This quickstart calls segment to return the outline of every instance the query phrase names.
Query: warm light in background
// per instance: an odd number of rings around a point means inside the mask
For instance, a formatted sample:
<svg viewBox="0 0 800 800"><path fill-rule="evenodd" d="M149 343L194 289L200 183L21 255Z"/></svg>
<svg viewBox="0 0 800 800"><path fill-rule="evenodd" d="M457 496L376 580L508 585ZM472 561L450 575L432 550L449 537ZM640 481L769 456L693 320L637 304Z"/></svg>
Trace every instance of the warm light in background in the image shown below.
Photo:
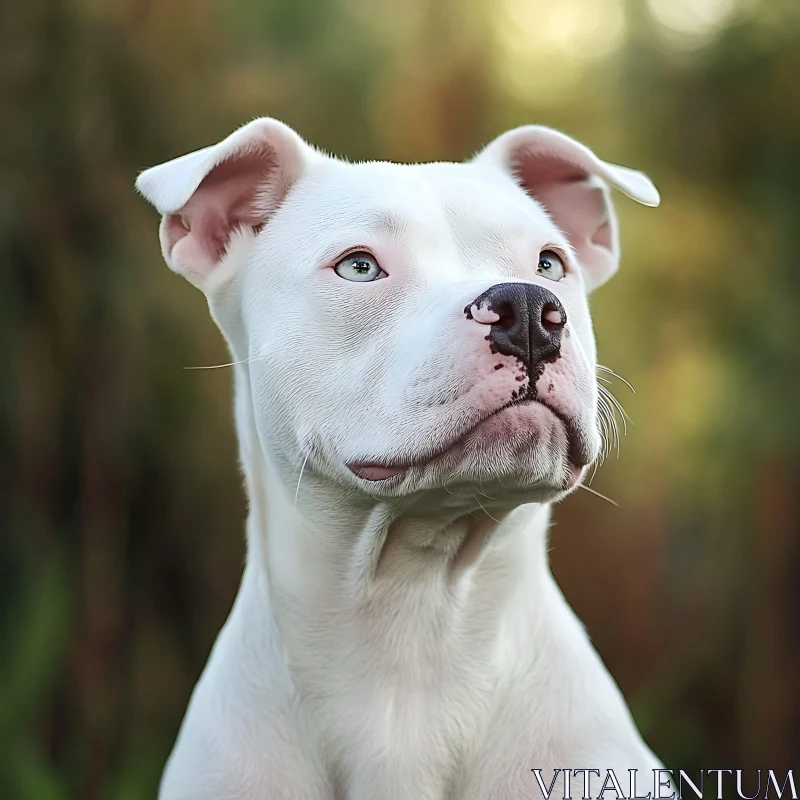
<svg viewBox="0 0 800 800"><path fill-rule="evenodd" d="M660 24L681 43L700 46L720 30L752 8L757 0L647 0L647 5L655 20Z"/></svg>
<svg viewBox="0 0 800 800"><path fill-rule="evenodd" d="M582 69L590 63L608 56L621 46L625 36L626 18L621 0L560 0L556 3L545 0L502 0L497 13L491 9L498 50L498 67L502 81L522 100L556 98L579 80Z"/></svg>

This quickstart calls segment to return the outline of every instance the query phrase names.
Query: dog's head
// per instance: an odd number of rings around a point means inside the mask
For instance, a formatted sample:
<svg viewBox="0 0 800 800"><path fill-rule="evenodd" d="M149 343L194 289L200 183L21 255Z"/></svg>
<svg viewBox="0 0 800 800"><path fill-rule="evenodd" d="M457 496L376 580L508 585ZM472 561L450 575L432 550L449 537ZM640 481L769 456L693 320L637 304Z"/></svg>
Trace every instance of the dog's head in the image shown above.
<svg viewBox="0 0 800 800"><path fill-rule="evenodd" d="M410 165L346 162L320 154L278 121L260 118L218 144L145 171L136 182L140 191L163 215L160 232L166 263L207 293L211 311L246 370L237 414L250 418L250 435L291 484L303 463L321 477L372 495L387 497L442 490L455 497L477 484L508 504L556 499L573 486L600 450L595 347L586 294L613 275L619 260L617 223L609 197L610 185L645 205L658 205L658 193L644 174L606 163L569 137L544 127L526 126L500 136L469 162Z"/></svg>

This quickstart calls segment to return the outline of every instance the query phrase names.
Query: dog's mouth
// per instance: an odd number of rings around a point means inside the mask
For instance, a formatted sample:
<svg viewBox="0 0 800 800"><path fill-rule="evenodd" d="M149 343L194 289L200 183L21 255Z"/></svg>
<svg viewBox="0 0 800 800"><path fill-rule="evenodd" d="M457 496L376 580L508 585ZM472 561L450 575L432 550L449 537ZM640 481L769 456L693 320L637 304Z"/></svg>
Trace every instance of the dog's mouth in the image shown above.
<svg viewBox="0 0 800 800"><path fill-rule="evenodd" d="M516 399L496 409L460 433L444 446L420 459L413 459L408 461L348 463L347 467L357 477L370 482L387 481L400 475L415 467L424 468L461 445L489 421L511 408L536 405L545 409L556 418L565 430L568 445L566 458L567 466L566 488L572 488L579 480L583 470L593 459L587 440L575 421L547 403L537 399Z"/></svg>

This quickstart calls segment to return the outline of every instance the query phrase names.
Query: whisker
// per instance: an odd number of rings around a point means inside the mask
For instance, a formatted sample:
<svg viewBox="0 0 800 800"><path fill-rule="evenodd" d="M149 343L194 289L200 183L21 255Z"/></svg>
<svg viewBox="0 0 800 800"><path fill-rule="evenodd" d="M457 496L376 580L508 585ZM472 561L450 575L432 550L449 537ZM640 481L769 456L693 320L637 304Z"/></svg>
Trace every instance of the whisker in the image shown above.
<svg viewBox="0 0 800 800"><path fill-rule="evenodd" d="M603 387L599 387L601 390L598 395L598 408L599 416L603 423L603 433L605 434L606 450L604 458L610 453L612 446L619 450L620 439L619 438L619 432L612 406L610 405ZM610 436L613 435L613 440Z"/></svg>
<svg viewBox="0 0 800 800"><path fill-rule="evenodd" d="M612 412L616 411L621 417L623 425L623 433L627 433L627 423L630 419L617 399L608 389L598 384L599 393L604 397L612 413L616 420L616 415Z"/></svg>
<svg viewBox="0 0 800 800"><path fill-rule="evenodd" d="M183 370L207 370L225 368L241 364L249 363L252 359L248 358L243 360L223 364L203 366L184 366Z"/></svg>
<svg viewBox="0 0 800 800"><path fill-rule="evenodd" d="M599 424L598 431L600 435L601 443L600 451L598 455L597 463L601 463L605 460L607 452L607 441L604 421L601 415L598 415L598 422Z"/></svg>
<svg viewBox="0 0 800 800"><path fill-rule="evenodd" d="M602 462L605 458L607 450L606 422L598 404L598 432L600 436L601 442L600 450L596 464Z"/></svg>
<svg viewBox="0 0 800 800"><path fill-rule="evenodd" d="M499 475L495 478L503 489L507 489L508 487L503 483L502 479Z"/></svg>
<svg viewBox="0 0 800 800"><path fill-rule="evenodd" d="M633 386L628 381L613 370L606 366L598 364L597 368L615 377L626 385L630 389L633 394L637 393L636 392Z"/></svg>
<svg viewBox="0 0 800 800"><path fill-rule="evenodd" d="M635 424L627 412L617 398L612 395L611 399L615 405L618 409L623 419L623 420L627 420L630 424L635 425Z"/></svg>
<svg viewBox="0 0 800 800"><path fill-rule="evenodd" d="M610 383L609 379L597 374L598 399L597 410L598 430L601 440L600 454L594 465L589 483L593 480L601 463L610 455L612 449L616 450L617 457L619 458L621 439L617 415L622 419L623 435L627 433L627 422L631 421L621 404L613 394L603 383ZM599 369L619 377L608 368L598 364ZM622 379L633 391L632 386Z"/></svg>
<svg viewBox="0 0 800 800"><path fill-rule="evenodd" d="M613 408L606 397L601 392L603 411L608 429L608 433L612 434L614 440L609 440L609 446L613 445L615 447L619 448L619 430Z"/></svg>
<svg viewBox="0 0 800 800"><path fill-rule="evenodd" d="M305 467L309 457L310 453L307 453L303 461L301 468L295 495L293 511L296 516L296 509L299 493L301 483Z"/></svg>
<svg viewBox="0 0 800 800"><path fill-rule="evenodd" d="M483 490L482 485L482 481L483 480L479 479L479 486L480 488L478 490L480 494L488 499L492 500L496 500L497 499L490 496ZM473 483L473 488L476 488L474 484Z"/></svg>
<svg viewBox="0 0 800 800"><path fill-rule="evenodd" d="M598 385L600 392L613 407L619 413L623 423L623 432L627 434L627 422L631 421L621 404L613 394L607 388Z"/></svg>
<svg viewBox="0 0 800 800"><path fill-rule="evenodd" d="M590 485L593 481L596 475L600 463L600 459L597 459L594 464L591 475L589 479L589 483Z"/></svg>
<svg viewBox="0 0 800 800"><path fill-rule="evenodd" d="M620 507L618 503L605 495L583 484L579 484L579 488L583 489L588 492L608 502L614 506L618 508Z"/></svg>
<svg viewBox="0 0 800 800"><path fill-rule="evenodd" d="M500 524L499 520L495 519L483 506L479 500L477 495L475 495L475 499L478 504L486 516L487 516L491 519L498 524Z"/></svg>

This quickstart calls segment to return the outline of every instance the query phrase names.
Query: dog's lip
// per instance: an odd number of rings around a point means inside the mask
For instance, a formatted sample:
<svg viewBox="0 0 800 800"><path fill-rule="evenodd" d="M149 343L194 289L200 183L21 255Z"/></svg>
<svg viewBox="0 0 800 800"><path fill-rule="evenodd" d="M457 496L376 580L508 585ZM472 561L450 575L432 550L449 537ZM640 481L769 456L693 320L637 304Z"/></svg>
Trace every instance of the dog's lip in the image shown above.
<svg viewBox="0 0 800 800"><path fill-rule="evenodd" d="M548 409L563 425L566 431L568 440L568 455L567 459L569 475L568 482L570 489L579 480L584 467L592 461L591 456L574 421L552 406L537 398L517 399L499 407L462 432L445 446L420 460L387 462L353 462L346 465L353 474L362 479L373 482L385 481L397 476L413 467L423 467L449 451L486 421L510 408L536 403Z"/></svg>
<svg viewBox="0 0 800 800"><path fill-rule="evenodd" d="M347 466L356 476L369 481L378 481L385 480L407 470L415 464L389 466L376 464L348 464Z"/></svg>

